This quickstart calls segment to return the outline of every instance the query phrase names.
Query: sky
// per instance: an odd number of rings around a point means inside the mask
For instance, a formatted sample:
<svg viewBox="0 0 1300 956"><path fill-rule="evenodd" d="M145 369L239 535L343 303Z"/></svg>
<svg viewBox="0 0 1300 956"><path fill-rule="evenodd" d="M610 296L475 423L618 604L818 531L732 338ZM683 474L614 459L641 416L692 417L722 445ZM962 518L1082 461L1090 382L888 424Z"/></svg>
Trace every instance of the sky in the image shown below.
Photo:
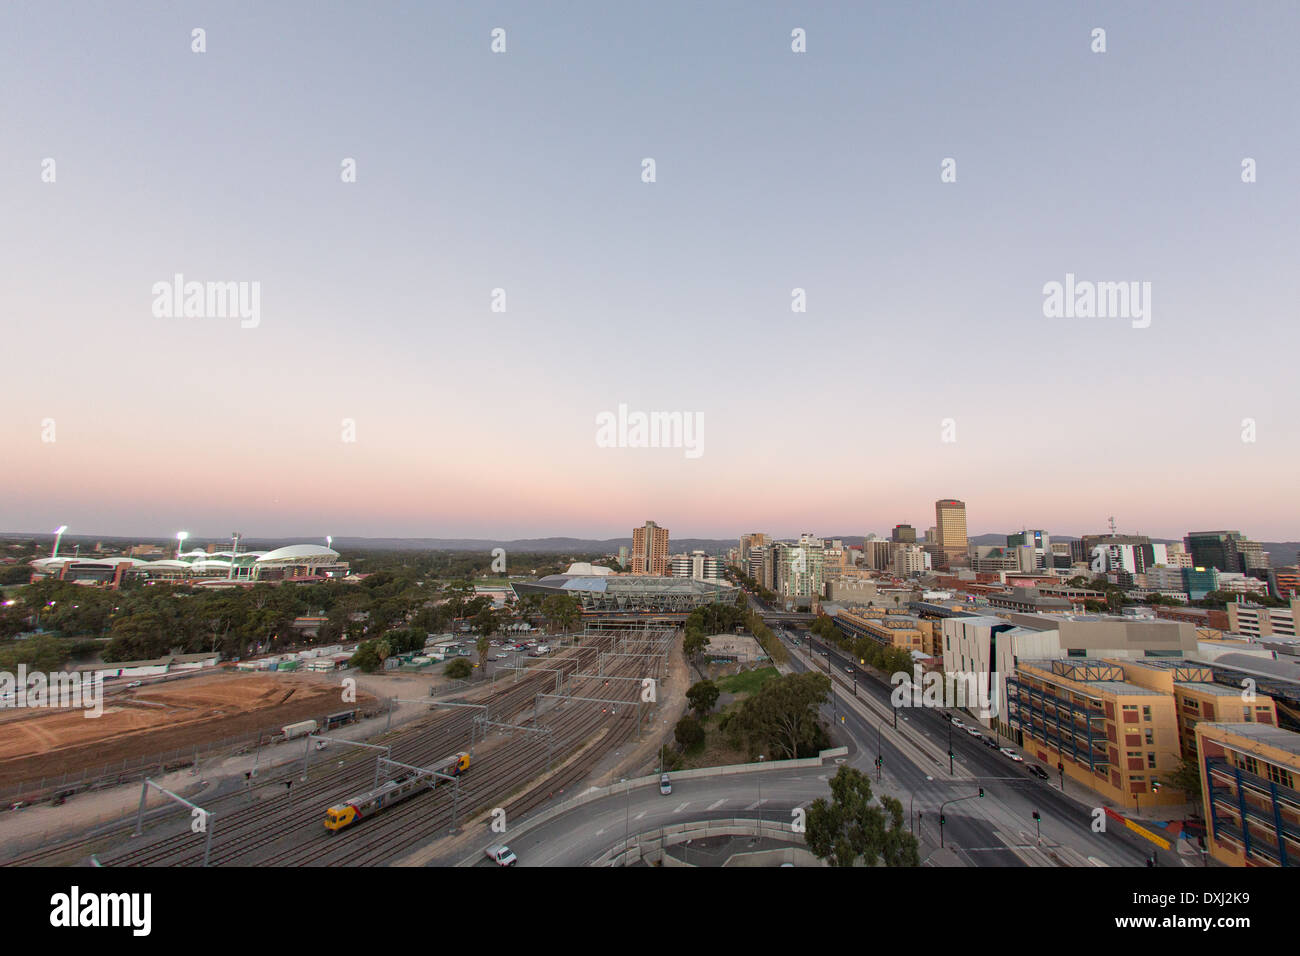
<svg viewBox="0 0 1300 956"><path fill-rule="evenodd" d="M682 537L728 537L752 530L854 534L933 524L936 498L966 500L971 534L1036 526L1061 535L1100 531L1113 514L1121 531L1176 538L1197 528L1236 528L1259 540L1300 539L1293 489L1300 449L1294 394L1300 206L1300 6L1292 3L1180 3L373 3L3 3L0 12L0 341L4 341L0 530L135 535L258 536L621 537L649 518ZM1045 316L1044 286L1070 275L1087 281L1150 283L1150 318ZM154 286L183 281L258 283L258 314L166 315ZM692 448L600 441L597 416L678 411L703 425Z"/></svg>

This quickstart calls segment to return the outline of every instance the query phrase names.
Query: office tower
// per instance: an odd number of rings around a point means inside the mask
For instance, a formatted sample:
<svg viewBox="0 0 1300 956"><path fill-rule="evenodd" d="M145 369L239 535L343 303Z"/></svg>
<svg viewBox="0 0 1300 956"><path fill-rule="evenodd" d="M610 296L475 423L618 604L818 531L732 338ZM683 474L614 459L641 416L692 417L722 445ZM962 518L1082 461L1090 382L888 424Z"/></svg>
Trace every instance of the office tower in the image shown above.
<svg viewBox="0 0 1300 956"><path fill-rule="evenodd" d="M669 570L669 529L661 528L653 521L647 521L643 527L633 528L633 544L631 560L631 570L632 574L667 575Z"/></svg>
<svg viewBox="0 0 1300 956"><path fill-rule="evenodd" d="M1043 530L1024 530L1007 536L1007 548L1029 548L1033 563L1029 566L1023 566L1018 569L1023 571L1042 570L1049 570L1054 567L1052 547L1049 534ZM1022 565L1029 563L1022 560Z"/></svg>
<svg viewBox="0 0 1300 956"><path fill-rule="evenodd" d="M912 525L906 524L899 524L894 527L891 534L891 540L895 543L916 543L916 532Z"/></svg>
<svg viewBox="0 0 1300 956"><path fill-rule="evenodd" d="M1237 543L1246 541L1244 537L1239 531L1224 531L1189 532L1184 539L1187 551L1191 554L1193 568L1213 568L1223 572L1237 573L1243 571L1243 566Z"/></svg>
<svg viewBox="0 0 1300 956"><path fill-rule="evenodd" d="M940 547L945 566L966 554L968 543L967 533L966 510L964 502L953 499L941 499L935 503L936 521L936 544Z"/></svg>

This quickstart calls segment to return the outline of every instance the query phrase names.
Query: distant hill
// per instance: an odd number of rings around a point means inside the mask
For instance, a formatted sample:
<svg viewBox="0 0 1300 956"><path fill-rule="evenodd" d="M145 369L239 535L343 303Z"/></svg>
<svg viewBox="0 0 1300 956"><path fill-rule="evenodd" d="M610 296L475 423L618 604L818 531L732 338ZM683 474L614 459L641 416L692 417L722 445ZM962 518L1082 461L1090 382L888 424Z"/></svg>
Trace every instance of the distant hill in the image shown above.
<svg viewBox="0 0 1300 956"><path fill-rule="evenodd" d="M526 539L335 537L332 542L336 549L361 550L421 550L488 551L498 547L509 551L570 554L583 553L617 553L619 547L632 548L632 538L588 539L569 537L550 537ZM77 544L92 545L98 541L114 547L125 547L133 544L153 542L167 548L175 548L175 539L97 535L64 535L62 550L69 550ZM738 544L738 537L729 539L671 538L670 547L674 553L699 549L711 554L721 554ZM269 550L290 544L312 542L325 544L323 537L317 535L260 539L250 538L241 539L241 550ZM1274 567L1295 565L1300 554L1300 542L1261 542L1263 550L1269 554ZM971 542L978 545L1005 545L1007 534L985 533L969 537ZM0 539L21 540L51 540L53 535L15 532L0 532ZM214 540L223 548L229 547L229 539L214 539L195 536L187 542L187 548L202 547ZM851 546L861 546L865 540L863 535L824 535L823 540L838 539ZM1074 541L1076 536L1052 535L1052 541ZM1181 539L1151 538L1156 543L1181 543Z"/></svg>

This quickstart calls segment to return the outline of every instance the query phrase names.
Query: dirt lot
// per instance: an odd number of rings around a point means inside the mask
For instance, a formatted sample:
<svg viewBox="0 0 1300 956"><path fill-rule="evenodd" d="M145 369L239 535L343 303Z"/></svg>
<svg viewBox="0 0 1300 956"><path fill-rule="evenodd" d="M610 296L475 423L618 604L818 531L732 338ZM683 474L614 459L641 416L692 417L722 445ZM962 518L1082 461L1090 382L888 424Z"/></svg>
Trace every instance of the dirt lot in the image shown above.
<svg viewBox="0 0 1300 956"><path fill-rule="evenodd" d="M201 747L228 737L248 735L355 706L365 711L377 705L371 696L359 692L357 705L342 703L338 681L330 676L230 672L205 675L106 694L102 717L87 719L81 710L8 711L0 722L0 786L86 770L93 770L181 748Z"/></svg>

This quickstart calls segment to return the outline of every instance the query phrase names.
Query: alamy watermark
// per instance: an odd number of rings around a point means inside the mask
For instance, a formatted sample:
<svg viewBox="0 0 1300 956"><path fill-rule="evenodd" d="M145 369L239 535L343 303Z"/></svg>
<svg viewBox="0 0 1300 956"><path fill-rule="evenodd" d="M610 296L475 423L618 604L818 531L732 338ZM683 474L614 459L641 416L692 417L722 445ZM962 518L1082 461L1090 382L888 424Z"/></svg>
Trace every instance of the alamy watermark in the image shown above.
<svg viewBox="0 0 1300 956"><path fill-rule="evenodd" d="M201 282L185 280L182 274L176 273L171 282L165 281L154 282L151 290L154 297L152 312L156 318L238 318L242 328L256 328L260 323L260 281Z"/></svg>
<svg viewBox="0 0 1300 956"><path fill-rule="evenodd" d="M602 411L596 415L596 445L601 448L683 448L685 458L694 459L703 456L703 412L629 411L627 404L620 403L616 412Z"/></svg>
<svg viewBox="0 0 1300 956"><path fill-rule="evenodd" d="M0 670L0 710L14 708L84 708L86 718L99 717L103 712L103 672L83 673L77 672L29 673L25 664L19 664L17 674Z"/></svg>
<svg viewBox="0 0 1300 956"><path fill-rule="evenodd" d="M938 709L978 709L978 716L983 719L997 718L999 706L1000 675L996 671L991 673L958 671L945 674L935 671L924 673L918 664L911 675L903 670L892 674L890 680L894 687L891 696L891 706L896 707L930 707Z"/></svg>
<svg viewBox="0 0 1300 956"><path fill-rule="evenodd" d="M1053 281L1047 283L1041 288L1044 296L1043 313L1046 318L1112 318L1131 319L1133 328L1148 328L1151 323L1151 281L1092 282L1088 280L1076 281L1075 274L1067 272L1064 283Z"/></svg>

